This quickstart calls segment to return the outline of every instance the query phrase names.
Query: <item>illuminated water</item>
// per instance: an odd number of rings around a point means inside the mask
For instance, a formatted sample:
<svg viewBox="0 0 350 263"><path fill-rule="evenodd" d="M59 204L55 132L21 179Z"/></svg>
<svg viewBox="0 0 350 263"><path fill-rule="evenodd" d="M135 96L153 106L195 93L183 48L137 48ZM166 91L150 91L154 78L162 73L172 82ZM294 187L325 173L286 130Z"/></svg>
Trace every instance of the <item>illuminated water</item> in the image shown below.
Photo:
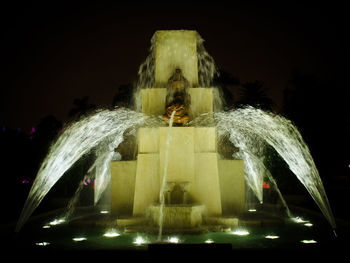
<svg viewBox="0 0 350 263"><path fill-rule="evenodd" d="M84 155L92 150L96 147L99 149L103 148L104 153L97 158L95 164L102 171L100 174L102 183L97 185L98 197L103 190L104 181L108 180L109 173L107 171L106 165L112 158L114 154L114 150L123 140L123 135L126 130L130 128L134 128L151 118L140 113L121 108L114 110L102 110L70 125L64 131L52 145L48 154L42 163L24 206L16 227L17 232L30 216L52 187L70 167Z"/></svg>
<svg viewBox="0 0 350 263"><path fill-rule="evenodd" d="M330 249L330 247L335 247L338 243L324 225L326 222L317 216L314 218L305 214L304 220L314 223L313 227L308 227L301 223L290 220L286 220L285 225L281 226L266 226L264 227L242 226L238 228L228 229L224 232L205 232L201 234L163 234L162 243L181 244L204 244L203 249L211 248L207 246L218 244L231 244L233 250L242 249L280 249L288 251L302 249L302 251L309 249L319 248ZM45 228L37 222L31 221L29 227L23 229L23 233L20 238L15 240L12 246L14 246L21 250L24 248L40 248L42 252L46 248L50 249L69 250L73 249L84 250L105 250L107 249L148 251L150 245L158 243L158 235L155 233L126 232L123 228L113 227L101 227L85 225L75 226L71 225L67 222L53 225L49 228ZM101 215L100 220L108 219L109 215Z"/></svg>
<svg viewBox="0 0 350 263"><path fill-rule="evenodd" d="M169 125L167 137L165 147L164 168L162 182L159 195L160 204L159 217L159 224L158 241L161 241L162 236L163 224L163 213L165 201L165 195L164 197L165 192L165 188L167 181L168 158L169 156L169 147L171 140L171 133L173 122L173 121L176 111L173 111L169 122Z"/></svg>
<svg viewBox="0 0 350 263"><path fill-rule="evenodd" d="M246 182L253 191L260 202L263 202L262 189L263 176L267 176L280 197L289 215L289 211L273 177L263 164L263 153L264 145L268 144L276 150L288 165L290 169L305 187L333 228L336 226L323 185L309 150L296 127L288 120L281 116L250 107L247 108L215 113L216 126L219 135L228 134L231 142L241 150L235 153L235 157L244 160ZM134 129L151 118L139 113L124 109L100 111L73 124L65 130L52 146L48 155L42 164L36 179L32 187L16 227L18 231L52 187L69 168L80 158L94 148L97 157L89 172L96 170L95 205L110 179L109 162L113 159L119 160L121 156L113 151L122 141L124 132L128 129ZM67 210L74 207L74 197ZM162 229L160 225L160 237ZM163 199L161 194L160 201Z"/></svg>
<svg viewBox="0 0 350 263"><path fill-rule="evenodd" d="M165 87L166 83L156 83L155 79L156 41L156 33L152 38L149 53L145 60L140 66L138 72L138 78L135 91L133 95L133 104L135 111L141 111L141 98L140 93L141 89ZM214 60L206 50L204 46L204 39L197 33L196 43L198 76L198 83L193 86L206 87L212 87L213 78L218 74L218 71ZM168 43L167 50L162 57L158 57L159 60L164 60L175 59L179 61L172 61L170 72L174 72L179 63L185 67L189 67L185 56L191 56L186 48L182 49L177 43ZM218 92L218 89L214 89L214 109L221 109L222 105L222 101ZM183 73L185 74L185 69L182 69ZM174 44L176 48L173 48ZM176 52L176 55L173 53Z"/></svg>
<svg viewBox="0 0 350 263"><path fill-rule="evenodd" d="M155 38L153 37L151 43L150 54L141 65L138 73L139 77L134 95L134 111L121 108L114 110L101 110L67 127L52 146L41 167L31 189L16 227L16 232L20 229L53 186L64 174L67 170L85 154L95 152L95 161L89 170L86 178L96 178L94 200L95 206L110 181L109 164L111 160L121 160L121 155L113 151L123 140L123 135L127 132L135 132L137 128L149 121L154 121L155 126L162 126L160 118L147 116L141 113L141 106L140 89L156 87L155 78ZM263 190L262 185L264 176L267 176L290 214L287 205L284 200L273 177L263 164L265 144L273 147L289 166L290 169L305 187L333 228L336 226L324 188L317 169L308 148L296 127L288 120L281 116L250 107L226 112L220 111L222 105L218 89L214 89L215 118L218 136L228 136L233 145L241 149L233 157L244 160L245 170L245 180L260 202L263 202ZM198 78L198 86L203 87L210 87L213 78L217 71L213 58L208 54L203 45L203 39L197 34ZM69 216L79 195L80 187L70 203L68 209ZM160 226L159 236L162 235ZM163 199L162 193L159 200ZM169 52L173 51L169 47Z"/></svg>
<svg viewBox="0 0 350 263"><path fill-rule="evenodd" d="M250 187L254 192L259 200L262 201L262 181L263 177L267 172L262 161L264 157L263 155L264 143L272 146L288 165L291 170L305 187L333 228L337 227L332 213L324 187L312 157L308 148L297 128L293 125L291 121L281 116L248 106L247 108L234 110L227 112L216 113L215 118L217 122L217 127L219 134L228 133L231 142L241 150L236 153L236 157L244 160L245 166L245 174L246 180Z"/></svg>

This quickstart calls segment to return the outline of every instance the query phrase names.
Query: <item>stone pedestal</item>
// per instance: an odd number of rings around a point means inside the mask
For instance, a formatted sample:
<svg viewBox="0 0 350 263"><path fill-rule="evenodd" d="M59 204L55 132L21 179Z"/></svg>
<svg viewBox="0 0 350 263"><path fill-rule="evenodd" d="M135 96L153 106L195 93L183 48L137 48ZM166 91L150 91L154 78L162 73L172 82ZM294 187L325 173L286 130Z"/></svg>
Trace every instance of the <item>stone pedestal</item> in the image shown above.
<svg viewBox="0 0 350 263"><path fill-rule="evenodd" d="M244 212L245 204L245 188L244 171L243 160L218 160L219 175L220 185L221 198L222 210L223 214L228 215L239 215Z"/></svg>
<svg viewBox="0 0 350 263"><path fill-rule="evenodd" d="M164 174L165 159L166 151L168 156L167 170L167 182L173 182L177 184L187 183L186 199L188 203L193 202L205 205L209 215L221 215L221 209L220 190L216 148L216 133L215 128L211 127L204 128L186 127L172 127L171 130L169 147L166 150L166 141L168 138L169 127L161 127L159 128L141 128L139 131L139 153L137 162L135 191L133 211L133 215L141 215L145 213L148 206L159 201L159 193ZM154 181L158 179L158 184Z"/></svg>
<svg viewBox="0 0 350 263"><path fill-rule="evenodd" d="M244 206L244 183L243 162L235 160L219 160L217 152L217 136L215 127L172 127L170 136L169 135L169 127L160 127L156 128L139 128L138 133L138 151L137 160L128 162L111 162L111 206L112 214L121 215L145 216L150 210L156 224L157 217L160 190L165 170L167 174L166 184L174 186L173 190L168 190L167 197L168 202L186 203L192 205L167 205L164 209L166 217L164 221L166 225L196 226L201 223L202 214L211 217L219 217L223 214L237 214L242 213ZM190 121L202 114L213 117L213 88L198 88L197 32L193 31L177 30L175 31L157 31L155 37L155 87L141 90L142 102L142 112L146 114L160 116L165 113L166 90L165 85L176 68L181 69L183 75L189 82L191 87L188 91L191 98L189 109L189 115ZM169 147L165 146L168 138L170 138Z"/></svg>
<svg viewBox="0 0 350 263"><path fill-rule="evenodd" d="M245 202L244 169L242 160L220 160L216 151L216 129L212 127L172 127L170 138L169 149L165 148L169 130L168 126L159 128L140 128L138 136L138 152L137 161L115 162L111 163L112 182L111 186L112 208L112 214L131 214L135 216L144 216L148 207L159 202L160 189L164 174L165 159L166 151L168 151L167 181L178 185L186 183L186 202L204 204L208 216L220 216L221 214L236 215L243 213Z"/></svg>
<svg viewBox="0 0 350 263"><path fill-rule="evenodd" d="M202 214L204 214L205 208L203 205L168 205L163 207L163 228L192 228L200 226L202 223ZM147 214L153 225L158 226L159 222L160 205L151 205L148 209Z"/></svg>
<svg viewBox="0 0 350 263"><path fill-rule="evenodd" d="M111 211L112 215L131 215L133 211L134 197L135 188L136 168L136 161L118 161L110 163L111 175Z"/></svg>

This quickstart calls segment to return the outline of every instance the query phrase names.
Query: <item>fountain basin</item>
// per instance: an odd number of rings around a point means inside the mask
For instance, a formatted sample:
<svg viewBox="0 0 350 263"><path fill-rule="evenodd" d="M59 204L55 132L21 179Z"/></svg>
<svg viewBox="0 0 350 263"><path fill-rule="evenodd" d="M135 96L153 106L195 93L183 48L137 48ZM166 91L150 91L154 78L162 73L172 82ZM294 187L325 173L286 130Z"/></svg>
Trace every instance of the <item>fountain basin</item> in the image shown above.
<svg viewBox="0 0 350 263"><path fill-rule="evenodd" d="M184 204L182 205L165 205L163 208L163 228L174 228L178 229L185 228L190 228L199 227L202 223L203 219L203 215L205 212L205 206L197 204ZM152 224L158 226L159 224L160 205L151 205L148 209L148 216Z"/></svg>

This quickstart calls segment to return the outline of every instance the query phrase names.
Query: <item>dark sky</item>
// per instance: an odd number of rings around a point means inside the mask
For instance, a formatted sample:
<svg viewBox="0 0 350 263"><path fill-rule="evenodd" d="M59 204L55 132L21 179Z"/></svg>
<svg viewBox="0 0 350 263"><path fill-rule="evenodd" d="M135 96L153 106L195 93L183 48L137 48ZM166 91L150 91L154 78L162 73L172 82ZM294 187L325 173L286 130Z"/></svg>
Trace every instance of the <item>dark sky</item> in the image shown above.
<svg viewBox="0 0 350 263"><path fill-rule="evenodd" d="M89 95L89 101L100 106L110 106L119 84L131 83L136 80L138 68L147 56L151 37L156 30L165 29L196 29L205 41L205 47L215 60L218 67L239 78L242 82L258 80L263 81L268 93L277 105L277 110L281 108L283 91L294 69L313 74L323 79L339 81L348 72L349 54L349 43L345 39L349 32L348 27L345 23L347 16L345 6L321 3L297 4L292 1L280 1L284 4L261 3L257 4L245 4L233 1L229 5L214 1L200 5L190 4L180 1L171 1L165 5L138 5L130 3L100 4L77 2L66 4L54 1L21 4L12 0L1 8L1 89L0 124L15 128L20 127L26 131L39 123L40 119L49 114L54 114L60 121L66 121L74 99Z"/></svg>

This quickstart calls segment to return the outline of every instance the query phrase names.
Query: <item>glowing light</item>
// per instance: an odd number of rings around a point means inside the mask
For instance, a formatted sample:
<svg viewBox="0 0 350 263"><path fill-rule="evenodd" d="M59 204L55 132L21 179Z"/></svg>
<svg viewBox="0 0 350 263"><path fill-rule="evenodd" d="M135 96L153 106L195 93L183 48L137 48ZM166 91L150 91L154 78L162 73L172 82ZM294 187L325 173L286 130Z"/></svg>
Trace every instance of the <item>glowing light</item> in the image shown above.
<svg viewBox="0 0 350 263"><path fill-rule="evenodd" d="M311 223L305 223L304 226L311 227L314 225Z"/></svg>
<svg viewBox="0 0 350 263"><path fill-rule="evenodd" d="M52 227L49 225L44 225L42 228L47 229Z"/></svg>
<svg viewBox="0 0 350 263"><path fill-rule="evenodd" d="M318 242L315 240L301 240L300 242L307 244L313 244Z"/></svg>
<svg viewBox="0 0 350 263"><path fill-rule="evenodd" d="M65 219L61 218L62 219L55 219L49 223L51 226L57 225L61 224L65 222Z"/></svg>
<svg viewBox="0 0 350 263"><path fill-rule="evenodd" d="M263 184L262 185L264 189L270 189L270 185L263 181Z"/></svg>
<svg viewBox="0 0 350 263"><path fill-rule="evenodd" d="M180 239L179 241L179 238L174 236L175 237L169 237L168 240L169 243L174 243L175 244L179 243Z"/></svg>
<svg viewBox="0 0 350 263"><path fill-rule="evenodd" d="M304 220L303 219L299 217L294 217L296 218L292 218L293 221L297 223L305 223L309 221Z"/></svg>
<svg viewBox="0 0 350 263"><path fill-rule="evenodd" d="M110 212L106 210L101 210L100 213L103 214L108 214Z"/></svg>
<svg viewBox="0 0 350 263"><path fill-rule="evenodd" d="M205 242L205 243L210 244L214 243L214 241L210 239L207 239Z"/></svg>
<svg viewBox="0 0 350 263"><path fill-rule="evenodd" d="M146 241L143 237L139 236L137 237L136 237L135 241L133 243L138 246L142 245L148 242L146 242Z"/></svg>
<svg viewBox="0 0 350 263"><path fill-rule="evenodd" d="M256 212L258 210L254 209L250 209L247 211L252 212Z"/></svg>
<svg viewBox="0 0 350 263"><path fill-rule="evenodd" d="M76 237L72 239L73 241L78 242L84 241L88 239L84 237Z"/></svg>
<svg viewBox="0 0 350 263"><path fill-rule="evenodd" d="M120 236L120 234L115 230L113 229L108 231L102 236L106 237L111 238Z"/></svg>
<svg viewBox="0 0 350 263"><path fill-rule="evenodd" d="M264 237L267 239L277 239L280 237L276 235L268 235Z"/></svg>
<svg viewBox="0 0 350 263"><path fill-rule="evenodd" d="M243 229L238 229L236 230L231 232L231 234L241 236L245 236L250 234L247 230Z"/></svg>
<svg viewBox="0 0 350 263"><path fill-rule="evenodd" d="M48 242L37 242L39 243L34 243L38 246L47 246L51 244Z"/></svg>

